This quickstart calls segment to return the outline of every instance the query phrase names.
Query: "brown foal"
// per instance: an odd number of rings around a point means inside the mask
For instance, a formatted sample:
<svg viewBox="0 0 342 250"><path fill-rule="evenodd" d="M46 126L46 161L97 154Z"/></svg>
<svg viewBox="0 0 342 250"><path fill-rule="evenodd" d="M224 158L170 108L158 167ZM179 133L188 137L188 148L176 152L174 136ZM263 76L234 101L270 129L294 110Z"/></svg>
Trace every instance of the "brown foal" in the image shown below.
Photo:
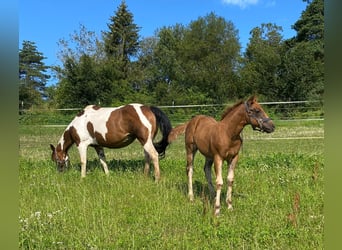
<svg viewBox="0 0 342 250"><path fill-rule="evenodd" d="M174 140L178 134L185 133L185 139L186 157L187 163L186 167L188 179L188 194L191 201L194 199L192 182L194 157L198 149L205 157L205 161L204 170L206 178L208 182L211 193L215 193L211 176L211 167L213 163L216 176L216 197L214 207L214 214L219 216L220 210L220 196L223 183L222 172L223 161L227 161L229 167L227 180L228 182L228 187L226 201L229 209L232 209L232 189L234 178L234 171L238 158L238 154L243 141L240 134L245 126L249 124L256 130L263 132L270 133L274 131L275 127L272 120L268 116L257 101L255 96L251 96L246 102L242 101L229 108L224 112L220 121L217 121L211 117L203 115L198 115L192 118L189 122L175 127L169 136L169 141Z"/></svg>

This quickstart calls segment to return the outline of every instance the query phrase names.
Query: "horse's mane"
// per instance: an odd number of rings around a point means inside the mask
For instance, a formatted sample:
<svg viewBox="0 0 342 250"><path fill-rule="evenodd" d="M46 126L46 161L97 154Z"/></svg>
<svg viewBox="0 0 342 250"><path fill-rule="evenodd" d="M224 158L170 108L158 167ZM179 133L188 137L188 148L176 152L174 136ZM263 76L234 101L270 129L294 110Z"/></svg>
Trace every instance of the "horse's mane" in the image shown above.
<svg viewBox="0 0 342 250"><path fill-rule="evenodd" d="M221 116L221 120L222 120L230 113L238 106L244 102L242 100L238 102L237 103L230 107L227 107L226 109Z"/></svg>

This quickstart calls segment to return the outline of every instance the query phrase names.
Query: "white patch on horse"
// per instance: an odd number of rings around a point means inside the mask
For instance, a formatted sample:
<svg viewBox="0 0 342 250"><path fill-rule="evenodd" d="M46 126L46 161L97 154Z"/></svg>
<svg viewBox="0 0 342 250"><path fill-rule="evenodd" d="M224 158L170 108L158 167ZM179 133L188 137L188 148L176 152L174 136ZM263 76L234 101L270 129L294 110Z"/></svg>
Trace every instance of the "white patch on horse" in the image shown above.
<svg viewBox="0 0 342 250"><path fill-rule="evenodd" d="M141 109L142 104L131 104L129 105L133 106L137 113L140 120L143 124L149 131L149 133L151 137L152 125L153 124L151 124L143 113Z"/></svg>

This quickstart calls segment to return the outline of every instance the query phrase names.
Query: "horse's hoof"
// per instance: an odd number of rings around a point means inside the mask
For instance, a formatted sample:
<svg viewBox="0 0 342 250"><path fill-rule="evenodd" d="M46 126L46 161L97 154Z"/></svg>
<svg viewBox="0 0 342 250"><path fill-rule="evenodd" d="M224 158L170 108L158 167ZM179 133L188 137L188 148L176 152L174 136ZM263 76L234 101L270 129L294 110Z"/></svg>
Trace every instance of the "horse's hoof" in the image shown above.
<svg viewBox="0 0 342 250"><path fill-rule="evenodd" d="M189 198L190 202L194 202L194 198L193 195L189 195Z"/></svg>

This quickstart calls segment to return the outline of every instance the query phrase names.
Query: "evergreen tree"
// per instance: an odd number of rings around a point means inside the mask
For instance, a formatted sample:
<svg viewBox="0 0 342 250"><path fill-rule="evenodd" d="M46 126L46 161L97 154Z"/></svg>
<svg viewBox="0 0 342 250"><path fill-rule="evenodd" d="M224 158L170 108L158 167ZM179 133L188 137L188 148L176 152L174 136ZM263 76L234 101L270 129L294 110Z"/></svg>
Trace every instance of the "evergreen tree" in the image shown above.
<svg viewBox="0 0 342 250"><path fill-rule="evenodd" d="M42 103L42 100L45 96L45 88L47 81L50 77L46 72L49 67L45 65L43 61L45 58L41 52L39 52L35 43L31 41L23 41L22 47L19 51L19 107L25 109L29 108L33 105L38 105Z"/></svg>
<svg viewBox="0 0 342 250"><path fill-rule="evenodd" d="M134 22L133 18L133 14L129 10L124 0L122 2L115 13L115 15L110 18L110 22L111 23L107 24L109 31L103 32L104 40L104 46L105 52L108 58L118 61L122 64L122 71L127 72L128 63L130 62L132 57L135 57L139 47L139 33L138 35L139 28Z"/></svg>

